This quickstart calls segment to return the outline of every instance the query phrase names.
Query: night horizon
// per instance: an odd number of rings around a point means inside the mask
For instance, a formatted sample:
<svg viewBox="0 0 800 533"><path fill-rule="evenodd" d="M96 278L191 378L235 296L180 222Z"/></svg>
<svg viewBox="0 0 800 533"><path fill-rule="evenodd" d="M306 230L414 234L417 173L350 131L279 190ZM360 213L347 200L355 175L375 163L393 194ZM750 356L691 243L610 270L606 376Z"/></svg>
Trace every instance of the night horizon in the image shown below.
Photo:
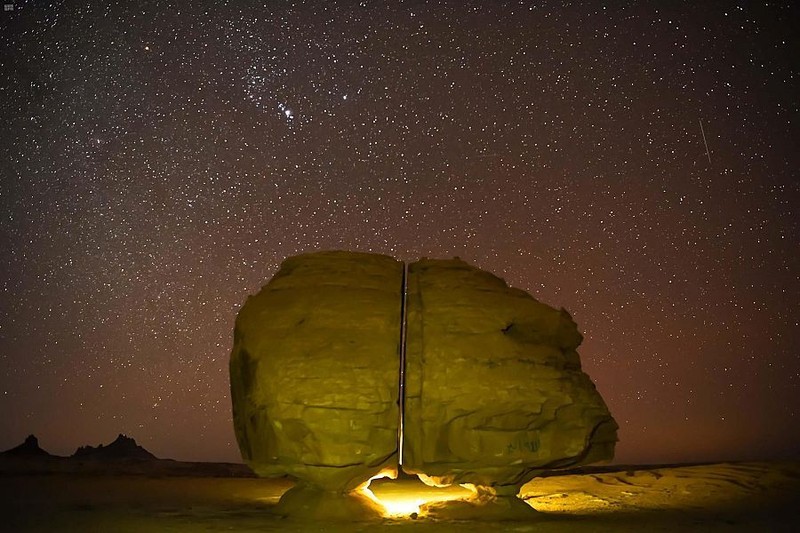
<svg viewBox="0 0 800 533"><path fill-rule="evenodd" d="M0 360L0 450L12 449L32 433L50 454L71 455L79 446L107 444L123 433L158 457L179 460L241 462L232 426L228 367L237 313L291 255L323 250L350 250L385 254L403 261L460 257L555 308L566 308L581 331L580 359L620 427L614 464L798 459L800 447L797 400L800 396L800 250L798 119L797 7L787 3L749 5L720 2L666 9L659 3L591 7L497 3L294 3L284 6L198 2L181 9L150 1L83 6L28 1L2 14L2 130Z"/></svg>

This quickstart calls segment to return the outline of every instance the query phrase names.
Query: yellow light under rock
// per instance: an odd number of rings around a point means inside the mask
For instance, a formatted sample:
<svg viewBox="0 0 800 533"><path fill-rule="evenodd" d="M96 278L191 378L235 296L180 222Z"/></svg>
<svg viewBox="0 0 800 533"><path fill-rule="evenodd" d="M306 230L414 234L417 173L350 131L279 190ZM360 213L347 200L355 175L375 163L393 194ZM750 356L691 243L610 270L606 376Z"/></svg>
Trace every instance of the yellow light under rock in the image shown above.
<svg viewBox="0 0 800 533"><path fill-rule="evenodd" d="M427 503L466 499L473 496L475 492L468 488L456 485L444 487L436 487L427 485L416 477L411 478L397 479L395 471L384 471L369 479L360 489L364 494L383 508L385 517L410 517L414 515L420 515L420 507Z"/></svg>

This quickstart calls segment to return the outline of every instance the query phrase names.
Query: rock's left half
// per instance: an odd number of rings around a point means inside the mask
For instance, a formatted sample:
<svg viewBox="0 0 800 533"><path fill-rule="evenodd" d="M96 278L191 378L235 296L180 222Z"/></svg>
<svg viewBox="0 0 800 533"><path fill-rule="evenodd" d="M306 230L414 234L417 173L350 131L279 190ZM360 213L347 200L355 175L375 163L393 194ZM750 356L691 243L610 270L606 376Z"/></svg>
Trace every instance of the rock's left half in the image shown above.
<svg viewBox="0 0 800 533"><path fill-rule="evenodd" d="M244 461L260 476L288 475L326 491L347 492L378 472L397 463L399 357L403 264L387 256L350 252L321 252L286 258L276 275L258 294L249 297L237 316L230 366L234 427Z"/></svg>

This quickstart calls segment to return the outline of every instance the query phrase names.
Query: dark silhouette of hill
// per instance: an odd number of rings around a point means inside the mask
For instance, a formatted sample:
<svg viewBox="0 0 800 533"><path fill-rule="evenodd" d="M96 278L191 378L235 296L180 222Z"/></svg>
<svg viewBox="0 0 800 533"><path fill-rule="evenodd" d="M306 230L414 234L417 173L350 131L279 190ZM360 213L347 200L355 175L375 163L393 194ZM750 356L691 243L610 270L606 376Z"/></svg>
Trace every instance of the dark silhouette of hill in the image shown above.
<svg viewBox="0 0 800 533"><path fill-rule="evenodd" d="M158 458L144 448L138 445L134 439L120 434L110 445L80 446L72 456L66 457L51 454L40 448L36 437L32 435L26 438L24 443L16 447L0 453L0 479L5 475L73 474L111 476L117 475L150 476L162 477L167 476L181 477L190 476L233 478L256 477L246 465L238 463L221 463L185 462Z"/></svg>
<svg viewBox="0 0 800 533"><path fill-rule="evenodd" d="M157 459L153 454L137 444L135 440L122 434L120 434L115 441L106 446L100 445L96 447L88 446L79 447L71 457L75 459L100 460L150 460Z"/></svg>
<svg viewBox="0 0 800 533"><path fill-rule="evenodd" d="M22 444L13 448L0 453L0 455L12 457L27 458L36 458L53 457L53 456L41 448L39 447L38 440L34 435L29 435Z"/></svg>

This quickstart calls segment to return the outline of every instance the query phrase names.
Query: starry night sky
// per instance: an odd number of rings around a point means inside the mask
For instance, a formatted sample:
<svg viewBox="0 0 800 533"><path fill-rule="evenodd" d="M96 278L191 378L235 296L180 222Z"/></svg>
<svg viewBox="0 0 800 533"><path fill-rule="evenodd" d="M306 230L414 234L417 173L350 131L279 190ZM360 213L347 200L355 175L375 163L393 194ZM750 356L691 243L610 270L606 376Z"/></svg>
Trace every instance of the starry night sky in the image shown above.
<svg viewBox="0 0 800 533"><path fill-rule="evenodd" d="M33 432L51 453L70 454L81 444L109 443L122 431L162 458L240 461L232 429L227 368L235 316L245 299L267 282L285 256L327 248L380 252L405 260L459 256L556 307L569 309L583 334L582 361L621 426L617 462L656 462L788 457L800 452L800 187L798 9L789 2L232 2L143 2L15 2L15 11L0 13L0 290L0 449L11 448Z"/></svg>

